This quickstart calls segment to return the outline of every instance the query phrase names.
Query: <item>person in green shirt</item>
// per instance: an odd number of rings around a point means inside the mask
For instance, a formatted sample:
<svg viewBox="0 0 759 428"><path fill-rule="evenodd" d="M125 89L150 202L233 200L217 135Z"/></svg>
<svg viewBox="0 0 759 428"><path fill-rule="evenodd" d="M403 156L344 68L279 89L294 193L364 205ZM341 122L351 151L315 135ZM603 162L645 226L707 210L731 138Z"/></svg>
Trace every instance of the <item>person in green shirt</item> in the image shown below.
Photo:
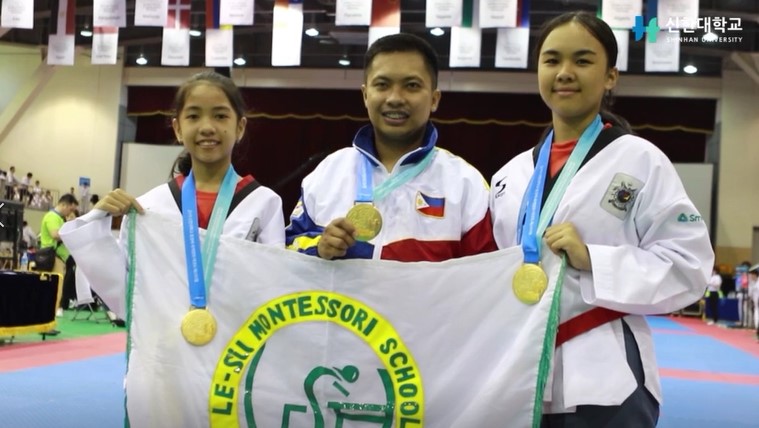
<svg viewBox="0 0 759 428"><path fill-rule="evenodd" d="M56 265L53 270L55 272L64 273L63 288L59 310L58 314L62 314L62 309L68 309L71 300L76 300L75 281L75 263L68 250L61 240L58 232L65 222L67 217L77 209L78 203L77 199L71 194L62 195L53 209L46 213L41 222L40 233L40 248L45 248L54 247L56 252L57 257L62 263L56 261ZM48 335L55 335L59 333L56 329L46 333ZM61 268L65 262L65 271Z"/></svg>

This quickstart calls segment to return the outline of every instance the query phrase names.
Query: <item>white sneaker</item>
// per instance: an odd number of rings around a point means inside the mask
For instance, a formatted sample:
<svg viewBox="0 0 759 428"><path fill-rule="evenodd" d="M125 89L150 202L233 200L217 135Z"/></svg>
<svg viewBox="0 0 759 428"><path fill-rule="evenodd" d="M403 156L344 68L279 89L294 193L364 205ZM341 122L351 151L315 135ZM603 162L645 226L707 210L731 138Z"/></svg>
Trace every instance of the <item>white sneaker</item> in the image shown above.
<svg viewBox="0 0 759 428"><path fill-rule="evenodd" d="M710 321L706 324L709 325L713 325L715 324L714 321Z"/></svg>
<svg viewBox="0 0 759 428"><path fill-rule="evenodd" d="M62 317L63 315L63 310L62 308L58 308L56 311L56 317Z"/></svg>

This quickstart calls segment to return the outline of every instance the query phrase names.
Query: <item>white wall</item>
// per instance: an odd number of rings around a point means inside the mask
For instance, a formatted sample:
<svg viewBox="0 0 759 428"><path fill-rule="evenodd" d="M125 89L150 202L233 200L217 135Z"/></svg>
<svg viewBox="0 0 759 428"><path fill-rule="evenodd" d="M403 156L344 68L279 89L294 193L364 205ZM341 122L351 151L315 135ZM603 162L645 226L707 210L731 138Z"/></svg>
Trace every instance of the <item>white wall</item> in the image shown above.
<svg viewBox="0 0 759 428"><path fill-rule="evenodd" d="M112 188L118 125L118 107L121 94L122 66L91 66L89 56L78 55L74 67L56 66L52 67L40 62L31 73L28 64L22 64L18 70L6 72L16 77L15 81L0 80L0 93L13 94L0 116L0 168L4 169L13 164L19 176L32 172L35 179L39 179L43 187L58 189L64 193L72 186L78 189L78 180L81 175L91 178L91 193L104 194ZM6 68L17 57L0 52L0 63Z"/></svg>
<svg viewBox="0 0 759 428"><path fill-rule="evenodd" d="M41 62L41 56L38 48L5 44L0 44L0 112L2 112L16 93L16 89L20 87L24 82L34 71ZM6 169L1 163L0 168Z"/></svg>
<svg viewBox="0 0 759 428"><path fill-rule="evenodd" d="M751 253L753 226L759 226L759 84L742 71L726 70L723 74L721 102L721 138L717 238L718 262L736 263L751 258Z"/></svg>

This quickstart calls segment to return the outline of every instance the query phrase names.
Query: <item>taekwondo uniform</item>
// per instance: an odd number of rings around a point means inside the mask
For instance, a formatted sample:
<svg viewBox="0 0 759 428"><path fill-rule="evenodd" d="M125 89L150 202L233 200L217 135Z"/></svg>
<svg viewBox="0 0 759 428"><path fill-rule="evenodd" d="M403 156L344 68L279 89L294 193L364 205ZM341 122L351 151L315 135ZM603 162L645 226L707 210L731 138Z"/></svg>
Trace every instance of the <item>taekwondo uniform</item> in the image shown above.
<svg viewBox="0 0 759 428"><path fill-rule="evenodd" d="M661 390L650 329L643 315L669 313L689 305L702 297L714 262L708 231L694 205L689 199L673 166L665 155L648 141L625 133L619 128L611 127L602 131L559 202L551 224L571 222L588 248L592 271L579 271L567 265L560 305L560 334L567 321L598 307L623 312L617 318L576 336L557 347L544 396L544 413L572 413L578 405L616 406L621 404L638 386L626 358L624 320L637 343L645 377L645 388L661 403ZM522 153L507 163L492 177L490 206L494 224L494 234L500 249L517 245L517 221L522 199L534 170L539 147ZM559 174L546 180L543 203Z"/></svg>

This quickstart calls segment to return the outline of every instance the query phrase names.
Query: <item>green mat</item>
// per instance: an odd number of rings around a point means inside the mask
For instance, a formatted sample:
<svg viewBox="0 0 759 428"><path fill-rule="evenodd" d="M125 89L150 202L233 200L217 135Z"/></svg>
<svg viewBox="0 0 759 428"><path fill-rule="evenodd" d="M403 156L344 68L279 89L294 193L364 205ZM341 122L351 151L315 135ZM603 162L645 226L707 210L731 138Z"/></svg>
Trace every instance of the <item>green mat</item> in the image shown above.
<svg viewBox="0 0 759 428"><path fill-rule="evenodd" d="M125 331L125 328L116 327L111 324L103 311L97 311L88 320L86 319L90 312L87 310L79 311L74 321L75 310L65 310L62 316L56 318L57 324L56 329L61 332L56 336L46 336L44 340L48 341L61 340L86 337ZM12 343L30 343L42 341L42 336L38 333L30 333L16 336L12 338ZM0 344L7 343L11 341L11 337L0 337Z"/></svg>

